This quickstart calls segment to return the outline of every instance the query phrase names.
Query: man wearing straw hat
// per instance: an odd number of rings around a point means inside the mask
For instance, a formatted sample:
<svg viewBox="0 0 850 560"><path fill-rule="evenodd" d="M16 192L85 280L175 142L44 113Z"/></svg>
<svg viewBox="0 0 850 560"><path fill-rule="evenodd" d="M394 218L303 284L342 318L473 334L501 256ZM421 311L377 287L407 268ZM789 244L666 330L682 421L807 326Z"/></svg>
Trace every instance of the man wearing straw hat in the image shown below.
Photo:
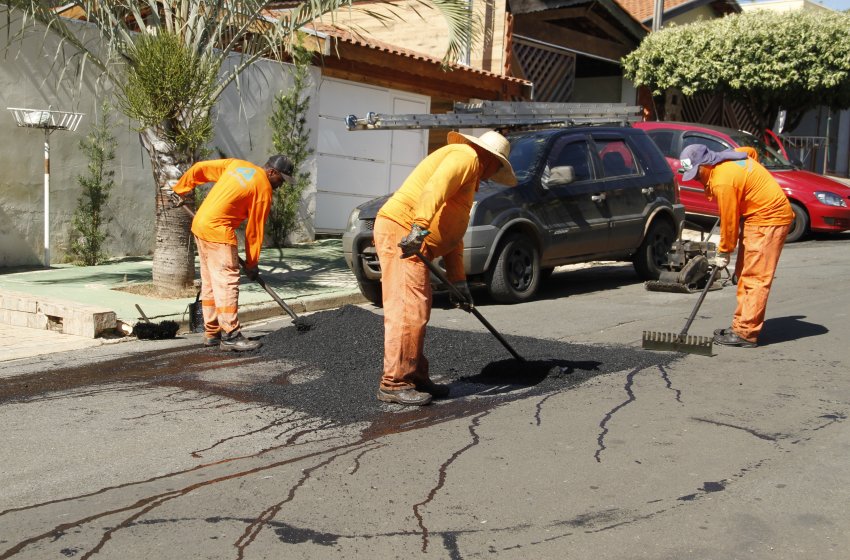
<svg viewBox="0 0 850 560"><path fill-rule="evenodd" d="M753 156L753 150L745 148L715 152L700 143L685 147L679 157L684 172L683 181L696 179L703 184L708 199L717 198L720 218L720 240L714 265L720 268L726 268L737 243L738 253L736 262L737 288L737 305L730 328L715 329L714 342L721 345L750 348L756 346L759 335L763 327L767 301L778 262L789 228L794 216L787 197L771 174Z"/></svg>
<svg viewBox="0 0 850 560"><path fill-rule="evenodd" d="M453 302L457 305L471 305L472 300L466 280L463 262L463 236L468 224L471 207L480 181L489 179L507 186L515 186L517 181L508 158L510 145L506 138L496 131L489 131L478 137L452 132L448 132L448 144L429 155L419 163L402 185L378 212L374 228L374 239L381 267L385 333L383 373L377 395L380 401L417 406L428 404L432 398L448 397L449 386L434 383L430 378L427 360L423 354L425 329L430 317L432 298L429 269L413 254L418 250L428 259L443 257L448 278L466 297L467 302Z"/></svg>

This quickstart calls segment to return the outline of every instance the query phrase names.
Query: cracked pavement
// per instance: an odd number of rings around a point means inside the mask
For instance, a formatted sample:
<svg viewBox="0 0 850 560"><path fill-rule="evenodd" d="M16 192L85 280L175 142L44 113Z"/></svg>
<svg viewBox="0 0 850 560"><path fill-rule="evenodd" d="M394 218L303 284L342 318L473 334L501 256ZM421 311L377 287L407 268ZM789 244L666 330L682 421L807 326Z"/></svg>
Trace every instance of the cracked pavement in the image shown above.
<svg viewBox="0 0 850 560"><path fill-rule="evenodd" d="M111 345L0 365L0 441L5 449L0 474L0 558L411 558L771 558L844 558L850 545L845 505L850 501L850 429L850 378L847 374L848 307L839 301L850 267L847 236L789 245L783 253L758 349L716 348L712 357L644 351L640 348L642 330L679 332L697 295L646 292L627 263L556 271L537 301L509 307L480 302L479 310L530 361L523 369L473 317L458 310L435 309L426 347L434 376L451 383L454 397L417 410L379 403L373 397L380 366L380 310L366 306L317 313L313 331L299 335L286 319L252 326L253 336L266 335L263 351L237 356L198 349L199 338ZM729 287L709 293L690 331L706 335L728 323L736 301Z"/></svg>

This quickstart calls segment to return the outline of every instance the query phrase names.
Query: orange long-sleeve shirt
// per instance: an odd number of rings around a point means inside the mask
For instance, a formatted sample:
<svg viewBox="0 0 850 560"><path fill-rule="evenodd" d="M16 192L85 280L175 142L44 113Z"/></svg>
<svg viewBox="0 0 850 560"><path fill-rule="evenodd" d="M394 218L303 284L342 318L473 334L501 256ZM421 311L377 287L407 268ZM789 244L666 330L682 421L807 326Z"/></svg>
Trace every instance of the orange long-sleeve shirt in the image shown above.
<svg viewBox="0 0 850 560"><path fill-rule="evenodd" d="M471 207L483 173L483 167L474 149L467 144L450 144L435 151L420 162L402 185L384 205L378 214L408 229L415 223L431 232L424 241L433 258L443 256L448 279L453 282L465 280L463 261L463 236L467 228Z"/></svg>
<svg viewBox="0 0 850 560"><path fill-rule="evenodd" d="M730 253L737 247L741 217L749 224L760 226L783 225L789 224L793 221L794 215L786 195L777 182L765 168L752 158L738 161L725 161L715 166L711 171L706 189L709 195L717 199L720 215L720 241L717 252Z"/></svg>
<svg viewBox="0 0 850 560"><path fill-rule="evenodd" d="M174 193L184 195L200 184L216 181L197 211L192 224L192 233L205 241L238 245L235 231L246 219L245 242L245 264L248 269L257 265L264 235L264 226L271 206L273 191L264 169L246 161L231 159L213 160L196 163L184 174L173 188Z"/></svg>

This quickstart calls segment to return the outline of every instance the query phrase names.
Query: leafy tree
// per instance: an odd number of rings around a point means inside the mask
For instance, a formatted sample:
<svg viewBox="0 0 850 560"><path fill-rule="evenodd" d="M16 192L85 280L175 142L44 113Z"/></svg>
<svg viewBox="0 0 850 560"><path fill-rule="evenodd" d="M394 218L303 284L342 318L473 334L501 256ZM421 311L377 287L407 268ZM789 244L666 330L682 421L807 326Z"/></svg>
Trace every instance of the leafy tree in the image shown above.
<svg viewBox="0 0 850 560"><path fill-rule="evenodd" d="M760 119L761 129L769 128L781 107L788 111L787 128L794 129L806 111L823 104L840 110L850 107L850 16L844 13L799 11L780 13L762 10L668 28L649 34L635 50L623 59L624 74L637 85L650 87L654 95L661 95L667 88L677 88L686 96L704 93L720 93L747 106Z"/></svg>
<svg viewBox="0 0 850 560"><path fill-rule="evenodd" d="M211 110L218 98L241 73L260 57L280 58L297 34L297 30L324 15L330 15L338 9L360 5L360 0L306 0L285 11L277 22L267 18L267 8L294 4L259 0L72 0L63 3L43 0L6 0L2 4L21 18L5 17L8 29L20 22L17 33L38 32L35 24L41 24L61 39L61 47L52 51L55 72L61 77L74 61L79 72L93 65L100 73L101 80L117 89L123 111L138 121L141 141L151 160L156 194L156 217L153 280L157 289L165 294L191 284L195 275L188 214L179 209L171 208L163 189L170 189L186 169L201 157L212 130ZM466 44L472 43L475 28L469 20L467 0L413 0L436 7L448 21L450 29L446 60L455 61ZM84 17L101 39L93 43L81 37L81 28L60 15L73 12Z"/></svg>
<svg viewBox="0 0 850 560"><path fill-rule="evenodd" d="M97 265L107 258L102 246L108 235L105 227L109 220L104 214L111 190L114 184L114 171L111 167L111 163L114 159L116 141L111 131L111 109L107 101L101 107L101 115L85 139L80 142L80 147L88 159L87 174L76 178L82 190L72 221L72 237L70 245L70 253L76 262L86 265Z"/></svg>
<svg viewBox="0 0 850 560"><path fill-rule="evenodd" d="M285 92L281 92L274 97L274 108L268 122L272 130L272 141L274 152L284 154L294 163L294 183L275 190L273 202L269 217L268 228L274 246L279 248L284 246L287 236L295 229L303 191L310 182L310 173L300 171L301 164L314 152L309 147L309 130L306 125L306 115L309 107L310 97L303 94L309 86L311 51L297 44L292 50L293 67L290 73L293 79L293 85Z"/></svg>

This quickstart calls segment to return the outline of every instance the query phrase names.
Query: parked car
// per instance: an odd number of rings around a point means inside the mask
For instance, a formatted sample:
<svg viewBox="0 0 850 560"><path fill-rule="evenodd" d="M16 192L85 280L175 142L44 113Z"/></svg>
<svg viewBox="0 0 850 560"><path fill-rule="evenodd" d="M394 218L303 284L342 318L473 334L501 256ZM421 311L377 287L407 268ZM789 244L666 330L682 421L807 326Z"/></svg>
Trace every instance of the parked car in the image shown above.
<svg viewBox="0 0 850 560"><path fill-rule="evenodd" d="M646 132L663 153L673 171L680 167L678 157L684 147L700 142L715 151L744 146L754 147L759 155L759 161L767 168L783 189L788 197L795 215L794 221L786 242L796 242L812 232L838 233L850 229L850 187L842 183L820 175L798 169L776 149L769 147L759 138L749 133L728 128L691 123L671 122L641 122L634 125ZM718 216L717 201L708 200L699 181L682 181L680 174L676 173L681 199L689 216Z"/></svg>
<svg viewBox="0 0 850 560"><path fill-rule="evenodd" d="M510 188L488 181L481 184L472 207L469 224L463 240L465 270L471 286L485 286L495 300L508 303L523 302L533 297L542 281L556 266L596 260L631 260L640 279L657 279L672 243L678 235L685 215L670 168L657 148L644 132L630 127L587 126L510 133L506 135L511 144L510 160L519 181L516 187ZM343 241L344 258L354 274L365 297L377 305L381 304L380 266L375 249L372 232L377 212L388 197L382 197L360 205L351 213Z"/></svg>

